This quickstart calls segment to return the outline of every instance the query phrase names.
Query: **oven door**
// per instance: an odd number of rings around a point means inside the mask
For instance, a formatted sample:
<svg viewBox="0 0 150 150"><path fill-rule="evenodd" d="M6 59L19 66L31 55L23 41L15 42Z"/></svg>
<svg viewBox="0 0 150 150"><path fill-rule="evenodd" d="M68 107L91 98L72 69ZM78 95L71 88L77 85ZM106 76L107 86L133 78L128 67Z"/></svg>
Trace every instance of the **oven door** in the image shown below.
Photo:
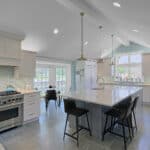
<svg viewBox="0 0 150 150"><path fill-rule="evenodd" d="M23 121L23 103L17 103L15 104L16 103L9 105L0 106L0 131L2 131L6 129L7 129L21 125L22 125Z"/></svg>

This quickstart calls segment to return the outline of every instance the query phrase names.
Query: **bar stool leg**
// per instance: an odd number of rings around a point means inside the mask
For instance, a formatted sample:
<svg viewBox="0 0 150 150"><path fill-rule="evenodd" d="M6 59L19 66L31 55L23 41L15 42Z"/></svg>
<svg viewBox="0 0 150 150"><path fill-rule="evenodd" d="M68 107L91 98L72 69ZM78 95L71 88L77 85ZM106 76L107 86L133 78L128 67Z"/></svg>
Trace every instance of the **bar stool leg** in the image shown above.
<svg viewBox="0 0 150 150"><path fill-rule="evenodd" d="M136 121L135 112L133 110L133 115L135 124L136 132L137 130L137 125Z"/></svg>
<svg viewBox="0 0 150 150"><path fill-rule="evenodd" d="M123 133L124 145L124 149L127 150L126 139L125 131L125 127L126 126L122 125Z"/></svg>
<svg viewBox="0 0 150 150"><path fill-rule="evenodd" d="M66 130L67 126L68 118L69 118L69 114L67 114L65 125L64 133L63 140L65 139Z"/></svg>
<svg viewBox="0 0 150 150"><path fill-rule="evenodd" d="M87 112L86 115L87 121L89 132L90 136L92 136L92 135L89 122L88 116Z"/></svg>
<svg viewBox="0 0 150 150"><path fill-rule="evenodd" d="M105 126L104 124L104 129L102 137L102 141L104 141L104 138L106 131L108 119L108 116L106 114Z"/></svg>
<svg viewBox="0 0 150 150"><path fill-rule="evenodd" d="M132 132L132 137L134 137L134 130L132 120L132 114L129 118L130 120L130 124Z"/></svg>
<svg viewBox="0 0 150 150"><path fill-rule="evenodd" d="M76 117L76 125L77 137L77 145L79 148L79 133L78 124L79 126L78 121L78 117Z"/></svg>
<svg viewBox="0 0 150 150"><path fill-rule="evenodd" d="M127 123L129 134L130 140L132 140L131 131L131 126L129 122L129 118L127 119Z"/></svg>

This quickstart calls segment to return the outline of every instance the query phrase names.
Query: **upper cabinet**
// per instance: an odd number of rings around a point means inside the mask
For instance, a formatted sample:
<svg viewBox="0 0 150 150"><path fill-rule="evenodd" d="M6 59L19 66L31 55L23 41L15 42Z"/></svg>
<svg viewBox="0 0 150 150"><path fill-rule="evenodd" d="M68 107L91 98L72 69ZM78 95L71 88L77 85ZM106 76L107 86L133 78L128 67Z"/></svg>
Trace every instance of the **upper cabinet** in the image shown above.
<svg viewBox="0 0 150 150"><path fill-rule="evenodd" d="M14 34L0 31L0 65L18 66L19 66L20 62L21 52L21 42L24 38L25 37Z"/></svg>
<svg viewBox="0 0 150 150"><path fill-rule="evenodd" d="M5 38L4 38L0 36L0 57L5 57Z"/></svg>
<svg viewBox="0 0 150 150"><path fill-rule="evenodd" d="M20 66L16 68L16 77L25 77L34 78L35 76L36 60L36 52L34 52L22 50L21 55L21 59Z"/></svg>
<svg viewBox="0 0 150 150"><path fill-rule="evenodd" d="M13 39L6 38L5 41L5 53L4 57L9 58L16 59L20 59L21 53L21 42L17 40Z"/></svg>

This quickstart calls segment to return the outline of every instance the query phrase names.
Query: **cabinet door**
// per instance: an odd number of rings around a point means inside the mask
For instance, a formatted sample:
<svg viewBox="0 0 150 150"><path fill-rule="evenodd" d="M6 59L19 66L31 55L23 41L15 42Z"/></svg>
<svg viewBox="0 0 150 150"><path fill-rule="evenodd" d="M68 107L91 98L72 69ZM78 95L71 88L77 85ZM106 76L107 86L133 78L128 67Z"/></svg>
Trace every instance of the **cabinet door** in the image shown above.
<svg viewBox="0 0 150 150"><path fill-rule="evenodd" d="M147 87L144 87L143 94L143 101L146 102L150 102L150 87L149 86L145 86Z"/></svg>
<svg viewBox="0 0 150 150"><path fill-rule="evenodd" d="M111 65L110 64L111 60L109 59L105 59L103 63L99 63L98 66L98 75L99 75L103 77L111 77Z"/></svg>
<svg viewBox="0 0 150 150"><path fill-rule="evenodd" d="M146 80L149 79L150 75L149 66L150 58L150 54L143 54L143 58L142 67L142 72L144 76L145 81Z"/></svg>
<svg viewBox="0 0 150 150"><path fill-rule="evenodd" d="M21 63L20 72L21 76L26 77L30 77L34 78L35 74L36 60L36 53L30 52L22 52L21 59Z"/></svg>
<svg viewBox="0 0 150 150"><path fill-rule="evenodd" d="M5 41L5 57L9 58L20 59L21 51L21 42L13 39L6 38Z"/></svg>
<svg viewBox="0 0 150 150"><path fill-rule="evenodd" d="M34 120L35 119L39 117L40 113L40 93L31 93L29 94L25 94L24 99L24 121Z"/></svg>
<svg viewBox="0 0 150 150"><path fill-rule="evenodd" d="M0 57L5 57L5 39L1 37L0 38Z"/></svg>

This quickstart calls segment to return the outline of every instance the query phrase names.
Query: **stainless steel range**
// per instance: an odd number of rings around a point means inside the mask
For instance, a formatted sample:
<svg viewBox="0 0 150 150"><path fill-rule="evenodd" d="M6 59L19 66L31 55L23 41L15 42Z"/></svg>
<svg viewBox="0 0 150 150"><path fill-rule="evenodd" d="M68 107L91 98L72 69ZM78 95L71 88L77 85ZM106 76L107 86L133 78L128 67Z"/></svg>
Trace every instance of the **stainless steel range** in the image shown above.
<svg viewBox="0 0 150 150"><path fill-rule="evenodd" d="M16 91L3 91L5 92L0 92L0 131L4 131L4 130L18 126L21 126L23 122L23 101L24 95Z"/></svg>

